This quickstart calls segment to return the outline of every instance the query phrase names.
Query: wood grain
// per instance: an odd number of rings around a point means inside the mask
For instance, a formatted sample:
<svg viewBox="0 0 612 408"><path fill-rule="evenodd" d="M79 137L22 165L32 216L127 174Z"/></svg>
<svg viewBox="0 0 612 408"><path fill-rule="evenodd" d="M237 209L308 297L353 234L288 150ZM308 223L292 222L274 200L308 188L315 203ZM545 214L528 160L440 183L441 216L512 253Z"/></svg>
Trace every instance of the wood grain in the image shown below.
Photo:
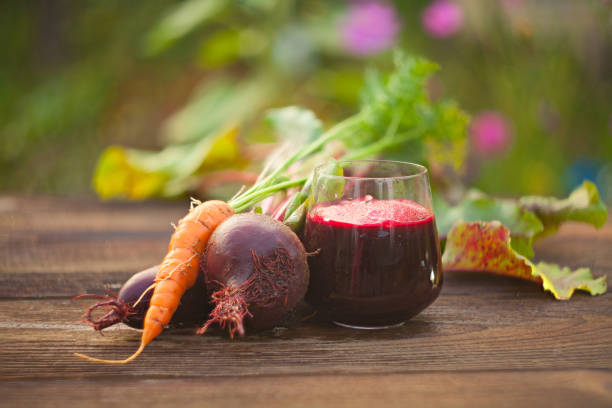
<svg viewBox="0 0 612 408"><path fill-rule="evenodd" d="M230 341L219 331L200 337L193 335L193 329L167 331L154 341L137 361L120 368L86 362L72 357L72 352L82 352L106 358L120 358L128 355L138 346L139 332L128 328L107 331L103 337L77 322L83 307L66 300L46 300L42 309L40 301L20 300L0 302L0 378L10 379L106 377L121 375L157 378L161 376L191 377L196 376L307 374L339 373L343 374L506 369L549 369L612 368L612 326L609 315L610 302L601 302L599 312L591 309L593 298L577 298L572 304L554 301L546 297L525 297L512 294L507 296L492 295L470 296L444 295L430 308L398 330L366 332L339 328L323 322L309 322L290 328L252 334L243 339Z"/></svg>
<svg viewBox="0 0 612 408"><path fill-rule="evenodd" d="M259 408L282 407L320 407L327 406L339 408L406 407L482 407L511 408L531 406L549 407L609 407L612 403L609 390L612 385L612 374L608 372L579 370L573 371L481 372L334 376L330 375L312 376L259 376L243 378L169 379L123 379L116 381L106 379L61 381L34 381L5 383L0 406L41 407L71 406L75 404L81 407L115 406L178 407L250 407Z"/></svg>
<svg viewBox="0 0 612 408"><path fill-rule="evenodd" d="M73 201L46 199L21 199L0 197L0 297L67 297L86 292L102 292L105 284L116 289L133 273L159 263L165 253L172 230L171 222L177 222L188 208L188 204L146 203L113 203L103 204L87 201Z"/></svg>
<svg viewBox="0 0 612 408"><path fill-rule="evenodd" d="M0 389L4 395L0 405L59 406L77 398L85 406L114 405L118 400L154 406L174 400L185 406L206 406L199 403L264 406L362 406L374 404L428 406L432 400L443 406L524 406L528 402L560 406L610 406L612 395L612 298L609 294L593 297L578 292L569 302L556 301L533 282L469 272L447 274L440 298L428 309L399 329L373 332L339 328L316 318L300 323L299 318L310 313L305 305L290 325L231 341L218 331L199 337L193 335L193 328L166 331L150 345L138 360L123 367L93 364L71 356L76 351L106 358L123 358L136 350L140 332L124 327L108 330L103 337L79 322L86 302L71 302L70 297L87 291L102 292L105 284L117 289L133 272L157 263L164 254L172 223L182 216L188 204L100 204L83 200L0 198ZM612 276L612 224L599 231L576 223L563 226L558 234L536 244L537 259L575 267L588 266L596 276Z"/></svg>

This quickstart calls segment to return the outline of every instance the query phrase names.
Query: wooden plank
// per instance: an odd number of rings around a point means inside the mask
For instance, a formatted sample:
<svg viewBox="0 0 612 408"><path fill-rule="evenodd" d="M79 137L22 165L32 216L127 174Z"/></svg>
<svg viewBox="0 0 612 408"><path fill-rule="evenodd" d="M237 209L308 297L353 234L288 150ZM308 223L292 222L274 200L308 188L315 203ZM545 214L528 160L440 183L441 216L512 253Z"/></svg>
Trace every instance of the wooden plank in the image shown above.
<svg viewBox="0 0 612 408"><path fill-rule="evenodd" d="M374 407L492 407L503 408L552 406L557 407L608 407L612 405L612 374L608 372L581 370L561 371L436 373L350 376L263 376L243 378L187 379L126 379L111 381L102 379L63 381L38 381L0 383L3 397L0 406L41 407L71 406L77 402L79 407L113 406L180 407L252 407L256 408L305 407L369 408Z"/></svg>
<svg viewBox="0 0 612 408"><path fill-rule="evenodd" d="M162 376L192 377L197 376L307 374L339 373L346 374L473 370L526 369L570 369L591 368L612 369L612 306L609 296L598 297L578 296L570 302L559 302L528 286L526 291L499 293L507 288L502 284L491 294L443 294L431 307L399 329L380 331L358 331L340 328L324 322L310 321L289 328L250 334L243 339L230 341L221 332L212 332L204 336L193 336L193 329L168 330L155 340L135 362L121 367L90 363L73 357L72 353L81 352L109 359L125 358L137 348L140 332L130 329L109 330L103 337L78 323L84 305L61 299L0 301L0 379L66 378L132 376L155 378ZM495 288L497 280L482 278Z"/></svg>
<svg viewBox="0 0 612 408"><path fill-rule="evenodd" d="M91 201L84 201L49 199L22 199L6 197L0 199L0 297L67 297L90 291L100 292L105 284L116 289L133 273L159 263L165 253L172 230L171 222L176 222L187 211L188 203L99 203Z"/></svg>

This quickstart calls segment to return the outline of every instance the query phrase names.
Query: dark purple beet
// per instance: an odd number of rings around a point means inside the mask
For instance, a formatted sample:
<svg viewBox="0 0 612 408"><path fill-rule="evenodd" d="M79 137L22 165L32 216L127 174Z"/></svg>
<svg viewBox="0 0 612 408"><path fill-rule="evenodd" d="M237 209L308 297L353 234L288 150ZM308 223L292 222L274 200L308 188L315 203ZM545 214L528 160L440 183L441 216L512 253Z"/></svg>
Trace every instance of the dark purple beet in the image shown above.
<svg viewBox="0 0 612 408"><path fill-rule="evenodd" d="M303 297L307 289L309 278L309 270L303 245L290 228L266 215L247 213L232 216L221 224L211 235L204 254L201 258L205 281L215 307L208 322L197 332L202 333L212 324L216 322L222 327L227 327L231 338L235 333L244 334L243 319L249 327L256 329L272 328L282 320L296 305Z"/></svg>
<svg viewBox="0 0 612 408"><path fill-rule="evenodd" d="M118 323L122 322L133 328L142 329L143 322L153 291L151 290L143 296L139 303L135 307L131 306L138 300L145 290L153 284L158 270L158 266L154 266L133 275L122 287L117 295L81 295L76 298L94 298L103 299L104 301L90 307L86 312L84 316L88 324L98 331ZM192 326L202 323L206 318L211 309L206 294L206 290L203 277L200 273L193 287L186 291L181 300L179 306L170 323L171 327L186 326ZM97 308L105 308L106 314L96 319L92 315Z"/></svg>

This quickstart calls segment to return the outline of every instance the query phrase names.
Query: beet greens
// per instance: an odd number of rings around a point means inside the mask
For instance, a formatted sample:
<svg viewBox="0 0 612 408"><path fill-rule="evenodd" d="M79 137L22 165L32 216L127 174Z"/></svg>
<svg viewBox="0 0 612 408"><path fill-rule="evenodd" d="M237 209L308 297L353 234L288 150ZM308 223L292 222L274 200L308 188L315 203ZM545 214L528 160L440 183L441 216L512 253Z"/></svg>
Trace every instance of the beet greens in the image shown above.
<svg viewBox="0 0 612 408"><path fill-rule="evenodd" d="M229 202L239 212L251 206L276 192L294 187L301 187L300 194L294 195L284 216L285 221L305 202L310 190L309 176L314 166L333 157L351 160L370 158L382 153L389 154L400 151L412 161L424 162L427 155L436 153L440 160L442 150L446 155L445 160L455 165L462 161L468 116L450 101L431 101L427 95L426 82L430 75L439 68L436 64L421 58L409 57L397 51L395 58L395 70L386 80L372 70L366 76L361 109L358 113L338 123L326 131L313 113L305 109L294 107L272 110L269 114L269 120L279 134L295 127L302 129L301 138L308 141L282 162L276 158L264 170L258 181L250 188ZM346 149L325 149L331 142L341 141ZM299 145L293 139L290 144ZM285 177L289 173L292 179Z"/></svg>

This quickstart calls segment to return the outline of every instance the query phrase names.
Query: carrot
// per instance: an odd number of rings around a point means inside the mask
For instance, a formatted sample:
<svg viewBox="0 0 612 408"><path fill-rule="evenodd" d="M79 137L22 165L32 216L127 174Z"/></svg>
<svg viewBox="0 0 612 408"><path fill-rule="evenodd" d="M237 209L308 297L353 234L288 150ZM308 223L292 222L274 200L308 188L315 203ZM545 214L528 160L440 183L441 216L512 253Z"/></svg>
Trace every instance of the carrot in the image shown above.
<svg viewBox="0 0 612 408"><path fill-rule="evenodd" d="M180 302L182 296L196 281L199 268L199 258L212 232L225 220L234 214L234 209L226 202L215 200L207 201L203 203L193 199L189 213L180 220L170 240L168 252L160 266L154 282L145 292L153 290L149 308L145 316L140 345L136 352L124 360L105 360L91 357L75 352L76 356L92 361L116 364L123 364L134 360L154 338L162 332L164 326L169 323Z"/></svg>

